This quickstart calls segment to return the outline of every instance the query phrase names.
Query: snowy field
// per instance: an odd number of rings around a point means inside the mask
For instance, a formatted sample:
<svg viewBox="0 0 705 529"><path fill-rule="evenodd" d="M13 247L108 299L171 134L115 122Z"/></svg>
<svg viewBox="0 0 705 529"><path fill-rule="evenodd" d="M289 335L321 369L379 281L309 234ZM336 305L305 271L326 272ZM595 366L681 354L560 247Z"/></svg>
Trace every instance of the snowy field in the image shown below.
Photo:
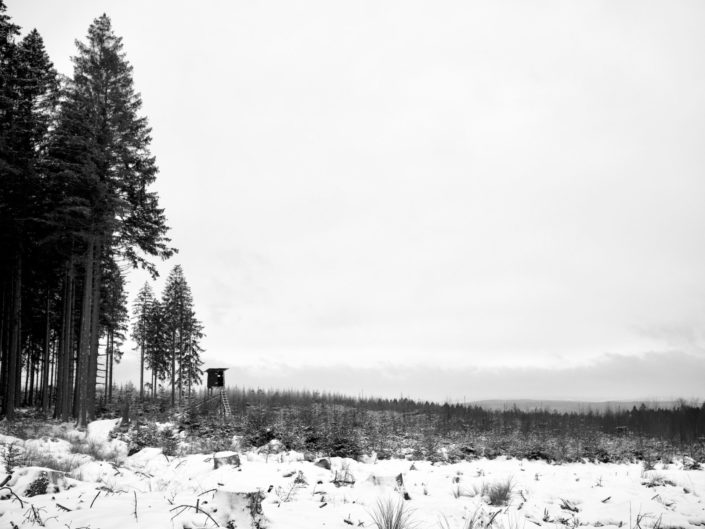
<svg viewBox="0 0 705 529"><path fill-rule="evenodd" d="M38 467L19 467L0 479L0 528L27 527L111 529L146 528L256 527L278 529L372 527L381 502L403 508L408 521L406 527L449 529L489 526L506 529L540 527L605 527L648 528L705 527L705 470L687 470L682 459L646 471L641 464L612 464L580 463L554 465L544 462L498 458L448 464L419 461L333 458L309 462L298 452L277 452L276 442L261 451L219 453L166 457L159 448L146 448L128 457L126 444L108 437L117 420L91 422L86 433L68 430L69 440L53 437L25 440L0 435L5 451L13 442L16 450L50 455L58 461L73 459L76 467L68 474ZM109 463L71 452L71 441L90 443L93 448L114 454L119 463ZM493 495L493 487L511 482L509 500L504 504Z"/></svg>

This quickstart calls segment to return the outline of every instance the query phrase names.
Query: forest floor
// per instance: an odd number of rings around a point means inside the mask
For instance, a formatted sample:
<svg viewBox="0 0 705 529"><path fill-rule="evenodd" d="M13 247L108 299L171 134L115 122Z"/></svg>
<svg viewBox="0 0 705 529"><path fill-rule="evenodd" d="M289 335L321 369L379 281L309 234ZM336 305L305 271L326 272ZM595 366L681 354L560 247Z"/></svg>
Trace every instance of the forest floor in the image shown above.
<svg viewBox="0 0 705 529"><path fill-rule="evenodd" d="M302 453L278 450L276 440L261 450L238 451L236 441L233 451L169 457L160 448L148 447L127 457L127 444L109 435L120 419L92 422L86 431L79 431L66 424L36 431L36 437L25 439L0 434L4 464L10 464L11 474L0 474L0 528L29 527L111 529L150 528L253 527L279 529L378 527L374 519L394 511L406 520L397 528L460 529L491 526L500 529L543 527L613 527L633 529L705 527L705 470L688 470L688 461L679 458L647 469L641 464L590 463L551 464L547 462L499 458L490 460L483 458L451 464L397 459L390 460L333 458L306 462Z"/></svg>

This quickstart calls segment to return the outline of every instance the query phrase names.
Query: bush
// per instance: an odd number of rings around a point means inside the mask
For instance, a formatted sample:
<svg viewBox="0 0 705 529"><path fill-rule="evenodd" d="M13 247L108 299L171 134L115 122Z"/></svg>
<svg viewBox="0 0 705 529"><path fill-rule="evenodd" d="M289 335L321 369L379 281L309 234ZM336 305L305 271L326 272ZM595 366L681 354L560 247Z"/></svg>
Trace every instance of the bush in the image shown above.
<svg viewBox="0 0 705 529"><path fill-rule="evenodd" d="M15 467L19 466L22 454L22 450L15 441L3 445L1 454L2 458L2 462L6 473L11 474Z"/></svg>
<svg viewBox="0 0 705 529"><path fill-rule="evenodd" d="M32 482L30 484L25 491L25 495L29 497L46 494L49 483L49 479L44 471L40 476Z"/></svg>
<svg viewBox="0 0 705 529"><path fill-rule="evenodd" d="M171 428L166 428L159 430L152 424L146 425L144 424L130 430L123 438L128 444L128 455L132 455L147 447L162 448L164 454L168 456L176 455L178 451L179 441L179 435Z"/></svg>
<svg viewBox="0 0 705 529"><path fill-rule="evenodd" d="M177 455L179 442L179 438L177 434L173 429L169 428L164 428L160 433L160 446L164 455L169 456L173 456Z"/></svg>
<svg viewBox="0 0 705 529"><path fill-rule="evenodd" d="M147 447L156 447L160 446L160 432L152 425L141 425L130 430L123 438L128 444L128 456L134 454Z"/></svg>
<svg viewBox="0 0 705 529"><path fill-rule="evenodd" d="M245 439L246 443L253 447L259 447L265 445L276 438L275 433L272 428L268 427L262 427L252 430L248 430L245 435Z"/></svg>
<svg viewBox="0 0 705 529"><path fill-rule="evenodd" d="M329 452L331 457L344 457L356 459L362 455L362 448L357 440L352 436L348 437L338 436L334 436L329 443Z"/></svg>

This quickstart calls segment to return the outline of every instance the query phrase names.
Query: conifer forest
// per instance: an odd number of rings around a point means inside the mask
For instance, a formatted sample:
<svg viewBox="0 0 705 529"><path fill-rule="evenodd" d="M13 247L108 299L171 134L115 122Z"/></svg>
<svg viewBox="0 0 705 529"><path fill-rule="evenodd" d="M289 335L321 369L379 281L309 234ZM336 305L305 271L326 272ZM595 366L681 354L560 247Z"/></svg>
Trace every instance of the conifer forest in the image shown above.
<svg viewBox="0 0 705 529"><path fill-rule="evenodd" d="M142 100L132 80L132 68L107 14L94 19L83 40L77 41L71 78L58 75L36 29L24 34L0 1L0 256L0 377L2 417L12 419L18 406L36 407L63 420L75 419L83 425L96 417L96 404L112 399L113 373L122 356L131 314L136 320L132 334L139 345L142 379L146 369L153 393L159 382L169 380L173 399L182 399L200 380L200 339L203 333L183 271L177 264L171 272L162 298L158 300L146 283L130 314L125 289L125 272L138 266L156 274L154 260L171 258L177 251L170 243L165 213L151 187L158 175L157 162L150 152L151 132L147 117L141 114ZM146 384L140 383L142 397Z"/></svg>

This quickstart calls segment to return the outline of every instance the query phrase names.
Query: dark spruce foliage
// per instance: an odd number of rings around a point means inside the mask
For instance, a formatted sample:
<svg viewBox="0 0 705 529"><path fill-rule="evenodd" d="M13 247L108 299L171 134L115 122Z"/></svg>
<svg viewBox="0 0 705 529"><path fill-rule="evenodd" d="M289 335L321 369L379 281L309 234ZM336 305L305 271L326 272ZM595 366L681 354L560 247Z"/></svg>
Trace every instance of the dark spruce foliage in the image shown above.
<svg viewBox="0 0 705 529"><path fill-rule="evenodd" d="M140 266L156 274L151 257L167 258L175 252L169 245L165 216L151 187L157 176L157 165L149 150L152 135L145 116L140 115L142 100L132 84L132 69L124 54L121 38L114 34L109 17L102 15L90 25L86 40L77 44L73 76L60 82L36 29L22 38L0 0L0 248L0 378L2 415L12 419L17 405L37 406L47 413L53 403L55 416L67 420L73 416L84 424L96 415L97 387L104 387L103 396L109 399L114 365L120 359L127 318L123 271L126 266Z"/></svg>

